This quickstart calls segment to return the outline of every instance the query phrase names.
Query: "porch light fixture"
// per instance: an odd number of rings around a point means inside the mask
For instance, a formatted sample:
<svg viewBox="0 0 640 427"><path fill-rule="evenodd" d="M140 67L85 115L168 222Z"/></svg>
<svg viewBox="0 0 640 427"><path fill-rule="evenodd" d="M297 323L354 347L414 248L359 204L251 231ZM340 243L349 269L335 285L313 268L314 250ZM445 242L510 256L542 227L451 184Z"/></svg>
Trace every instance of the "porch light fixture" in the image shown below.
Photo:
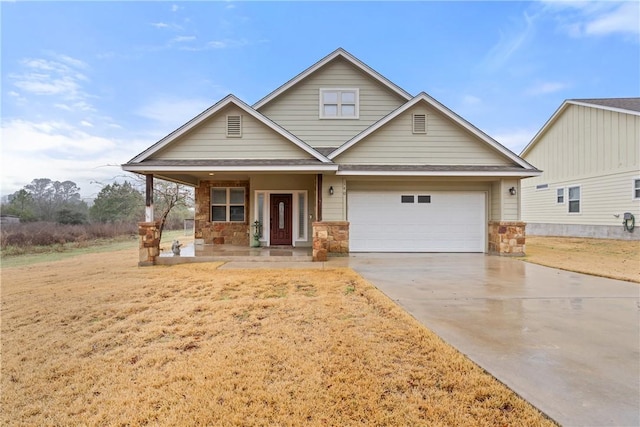
<svg viewBox="0 0 640 427"><path fill-rule="evenodd" d="M332 186L330 186L329 189L329 195L333 195L334 194L334 190Z"/></svg>
<svg viewBox="0 0 640 427"><path fill-rule="evenodd" d="M510 195L515 196L517 193L517 191L515 187L511 187L509 190Z"/></svg>

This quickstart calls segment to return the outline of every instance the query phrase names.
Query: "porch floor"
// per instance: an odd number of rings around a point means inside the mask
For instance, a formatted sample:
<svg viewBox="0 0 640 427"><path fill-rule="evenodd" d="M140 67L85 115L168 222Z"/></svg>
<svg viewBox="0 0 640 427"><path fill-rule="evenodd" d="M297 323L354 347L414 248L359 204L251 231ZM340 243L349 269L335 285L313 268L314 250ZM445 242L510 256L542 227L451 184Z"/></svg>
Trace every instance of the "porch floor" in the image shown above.
<svg viewBox="0 0 640 427"><path fill-rule="evenodd" d="M167 265L183 263L226 261L252 261L271 262L312 261L312 247L261 247L255 248L246 246L224 245L215 245L211 244L197 245L190 243L182 247L180 256L174 256L170 249L162 252L156 260L156 264Z"/></svg>

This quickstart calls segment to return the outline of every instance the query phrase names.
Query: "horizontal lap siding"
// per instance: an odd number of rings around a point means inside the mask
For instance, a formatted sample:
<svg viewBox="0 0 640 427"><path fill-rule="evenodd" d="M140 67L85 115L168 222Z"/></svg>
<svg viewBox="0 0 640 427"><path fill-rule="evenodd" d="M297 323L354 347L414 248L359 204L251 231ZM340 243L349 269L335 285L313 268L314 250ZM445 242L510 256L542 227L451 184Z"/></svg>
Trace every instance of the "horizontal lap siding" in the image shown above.
<svg viewBox="0 0 640 427"><path fill-rule="evenodd" d="M640 178L640 116L575 105L570 105L553 124L524 158L544 172L540 177L529 178L522 181L523 209L523 220L535 223L595 225L621 225L621 220L613 215L628 212L640 215L640 202L632 199L633 178ZM565 187L565 199L569 198L567 186L581 185L581 214L568 214L568 204L556 205L556 188ZM548 184L548 190L536 190L536 185Z"/></svg>
<svg viewBox="0 0 640 427"><path fill-rule="evenodd" d="M336 158L336 162L346 164L397 164L490 165L495 166L512 165L511 161L490 147L486 143L470 133L460 128L460 126L432 108L425 106L416 106L402 114L350 148ZM412 114L427 114L427 134L412 134Z"/></svg>
<svg viewBox="0 0 640 427"><path fill-rule="evenodd" d="M259 121L236 108L229 108L220 112L171 144L171 145L153 156L154 159L178 160L191 159L308 159L313 157ZM242 115L242 138L226 138L226 115Z"/></svg>
<svg viewBox="0 0 640 427"><path fill-rule="evenodd" d="M312 146L317 147L337 147L401 105L406 101L344 60L338 59L325 66L261 108L260 112ZM319 88L359 88L359 119L319 119Z"/></svg>

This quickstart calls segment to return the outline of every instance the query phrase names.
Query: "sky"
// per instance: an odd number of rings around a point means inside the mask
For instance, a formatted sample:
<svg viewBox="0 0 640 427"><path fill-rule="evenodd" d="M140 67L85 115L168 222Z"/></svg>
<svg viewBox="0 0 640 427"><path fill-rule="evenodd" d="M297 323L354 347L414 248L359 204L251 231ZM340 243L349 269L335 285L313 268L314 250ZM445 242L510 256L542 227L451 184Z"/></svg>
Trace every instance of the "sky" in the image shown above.
<svg viewBox="0 0 640 427"><path fill-rule="evenodd" d="M517 154L567 98L640 97L640 2L497 2L336 2L180 2L0 1L1 73L0 195L12 194L37 178L76 182L84 199L90 200L107 184L131 178L119 166L230 93L250 104L254 103L340 46L414 96L424 91Z"/></svg>

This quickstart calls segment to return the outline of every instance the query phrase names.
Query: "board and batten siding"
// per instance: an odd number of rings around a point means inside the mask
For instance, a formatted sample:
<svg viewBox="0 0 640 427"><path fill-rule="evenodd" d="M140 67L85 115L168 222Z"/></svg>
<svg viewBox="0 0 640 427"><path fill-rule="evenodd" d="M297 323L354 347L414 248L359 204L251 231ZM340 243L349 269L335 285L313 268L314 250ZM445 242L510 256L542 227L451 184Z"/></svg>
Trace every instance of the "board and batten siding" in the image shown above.
<svg viewBox="0 0 640 427"><path fill-rule="evenodd" d="M549 183L547 189L536 190L535 186L529 185L528 180L523 181L523 195L527 194L522 203L523 213L525 221L535 223L579 224L586 225L599 225L620 226L623 212L632 212L636 218L640 218L640 199L633 200L633 179L640 179L640 171L629 171L619 173L574 180L561 181ZM568 213L568 187L580 186L581 197L580 204L580 213ZM561 204L556 203L557 188L564 188L565 203Z"/></svg>
<svg viewBox="0 0 640 427"><path fill-rule="evenodd" d="M312 156L256 119L237 108L230 107L225 109L190 131L168 146L152 156L153 159L172 160L215 159L312 159ZM226 137L226 125L227 115L242 115L242 137Z"/></svg>
<svg viewBox="0 0 640 427"><path fill-rule="evenodd" d="M259 109L260 112L298 137L314 147L338 147L378 120L403 104L405 100L343 59L337 58ZM322 88L359 88L359 119L319 119L320 100L318 91Z"/></svg>
<svg viewBox="0 0 640 427"><path fill-rule="evenodd" d="M578 105L569 105L523 158L543 171L542 176L524 179L522 183L522 210L523 220L529 223L621 226L621 215L625 212L631 212L638 218L640 214L640 201L633 199L633 180L640 177L640 116ZM568 189L572 186L581 186L580 213L568 213ZM556 204L556 192L559 187L565 188L565 204ZM536 189L545 184L548 189Z"/></svg>
<svg viewBox="0 0 640 427"><path fill-rule="evenodd" d="M541 176L528 179L531 184L539 184L547 182L557 182L562 180L610 174L626 170L640 170L640 116L571 104L552 125L523 158L544 172Z"/></svg>
<svg viewBox="0 0 640 427"><path fill-rule="evenodd" d="M343 164L384 164L411 165L419 164L442 165L485 165L498 166L513 165L512 161L491 147L485 142L463 129L456 123L439 112L425 104L420 104L401 114L336 157L335 162ZM412 121L412 114L426 114L426 134L413 134Z"/></svg>

